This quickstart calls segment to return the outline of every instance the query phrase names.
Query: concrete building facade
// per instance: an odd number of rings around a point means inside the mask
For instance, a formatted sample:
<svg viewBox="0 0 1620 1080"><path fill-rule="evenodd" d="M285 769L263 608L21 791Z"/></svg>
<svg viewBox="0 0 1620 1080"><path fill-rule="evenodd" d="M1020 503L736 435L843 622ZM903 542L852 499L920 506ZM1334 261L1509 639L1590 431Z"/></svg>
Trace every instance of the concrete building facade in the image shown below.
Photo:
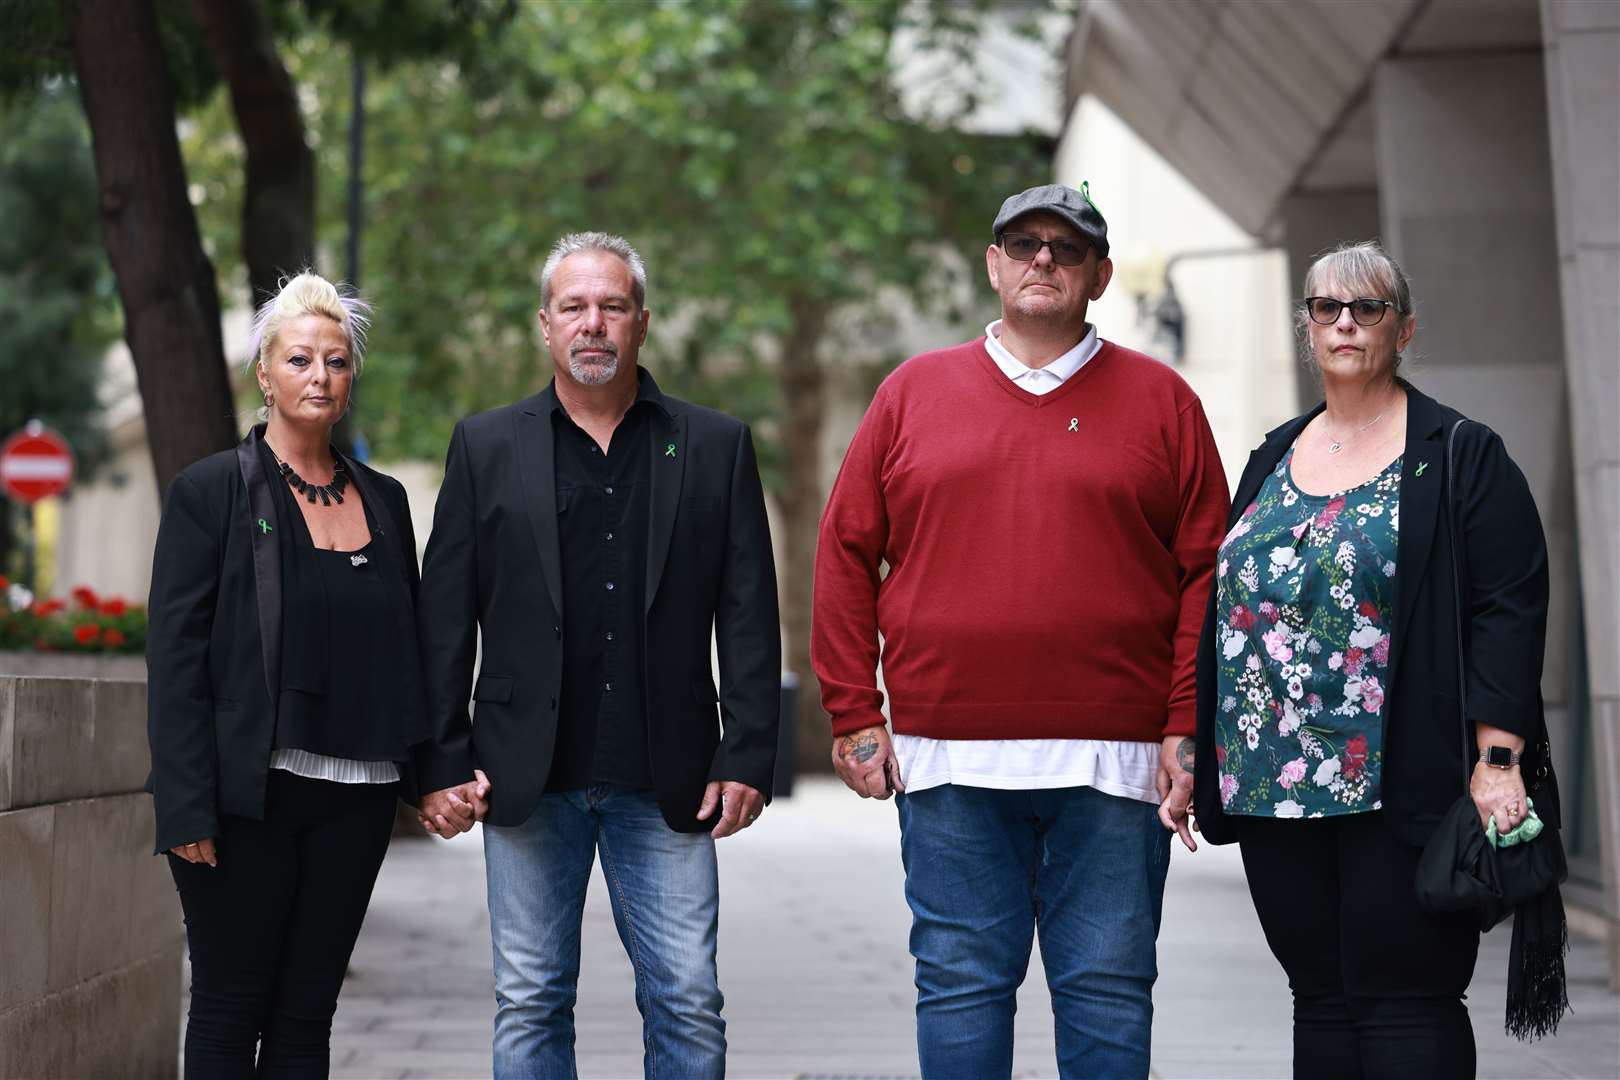
<svg viewBox="0 0 1620 1080"><path fill-rule="evenodd" d="M1620 4L1610 0L1367 0L1357 4L1086 0L1067 49L1066 85L1072 125L1092 96L1118 115L1246 233L1287 253L1287 301L1295 297L1309 259L1337 241L1378 237L1413 280L1419 325L1411 376L1423 389L1498 430L1531 483L1548 537L1553 587L1543 688L1564 800L1572 928L1606 939L1612 981L1620 987L1620 594ZM1310 380L1300 380L1297 406L1316 400Z"/></svg>

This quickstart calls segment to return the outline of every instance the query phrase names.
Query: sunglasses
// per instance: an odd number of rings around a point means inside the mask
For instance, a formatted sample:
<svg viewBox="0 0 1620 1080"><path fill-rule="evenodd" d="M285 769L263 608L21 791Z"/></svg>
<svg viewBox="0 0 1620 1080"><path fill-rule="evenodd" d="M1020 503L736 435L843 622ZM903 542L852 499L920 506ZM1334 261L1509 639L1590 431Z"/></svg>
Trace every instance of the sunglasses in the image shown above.
<svg viewBox="0 0 1620 1080"><path fill-rule="evenodd" d="M1005 232L1000 239L1000 247L1008 257L1021 262L1032 262L1043 247L1049 248L1054 263L1063 266L1077 266L1084 263L1091 247L1085 242L1062 237L1046 240L1030 234L1015 232Z"/></svg>
<svg viewBox="0 0 1620 1080"><path fill-rule="evenodd" d="M1349 301L1320 296L1304 298L1304 305L1312 321L1322 325L1333 325L1338 321L1342 311L1348 307L1355 323L1362 326L1371 326L1380 322L1388 309L1394 306L1392 301L1370 298L1359 298Z"/></svg>

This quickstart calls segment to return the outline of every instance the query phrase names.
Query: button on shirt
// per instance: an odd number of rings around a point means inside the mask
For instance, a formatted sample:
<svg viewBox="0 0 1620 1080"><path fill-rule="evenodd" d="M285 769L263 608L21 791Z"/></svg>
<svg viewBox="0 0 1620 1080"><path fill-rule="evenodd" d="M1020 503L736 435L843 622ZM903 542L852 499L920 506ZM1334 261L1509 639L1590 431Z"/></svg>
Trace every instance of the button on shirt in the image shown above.
<svg viewBox="0 0 1620 1080"><path fill-rule="evenodd" d="M653 786L647 747L643 678L645 573L650 495L650 432L657 406L640 395L614 431L606 452L557 405L552 410L559 540L562 560L564 657L556 741L547 792L574 790L606 781L644 789Z"/></svg>
<svg viewBox="0 0 1620 1080"><path fill-rule="evenodd" d="M1155 781L1161 744L1110 740L1025 739L1008 740L943 740L895 733L892 742L906 789L914 792L945 784L1001 789L1041 789L1088 786L1116 796L1158 803ZM1042 368L1030 368L1013 356L999 340L1001 324L999 319L986 327L986 349L993 361L1014 384L1038 397L1057 389L1084 367L1102 347L1095 327L1089 325L1081 342Z"/></svg>

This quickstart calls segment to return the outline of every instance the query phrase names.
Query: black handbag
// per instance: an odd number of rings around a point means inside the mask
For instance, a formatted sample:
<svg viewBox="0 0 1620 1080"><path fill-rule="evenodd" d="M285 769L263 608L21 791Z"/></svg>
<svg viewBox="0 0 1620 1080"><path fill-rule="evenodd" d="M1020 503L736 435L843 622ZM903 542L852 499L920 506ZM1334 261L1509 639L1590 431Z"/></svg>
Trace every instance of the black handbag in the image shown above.
<svg viewBox="0 0 1620 1080"><path fill-rule="evenodd" d="M1474 754L1474 741L1468 720L1460 558L1455 507L1453 450L1457 429L1466 421L1458 420L1448 432L1445 447L1445 490L1452 555L1462 740L1463 794L1449 809L1422 852L1415 880L1420 907L1433 914L1475 912L1482 932L1490 930L1512 913L1514 920L1509 966L1505 1026L1508 1033L1523 1041L1554 1033L1568 1005L1564 960L1568 947L1565 914L1558 886L1567 876L1567 864L1558 830L1548 824L1534 840L1499 849L1490 842L1468 789ZM1545 763L1549 748L1544 739L1538 748Z"/></svg>

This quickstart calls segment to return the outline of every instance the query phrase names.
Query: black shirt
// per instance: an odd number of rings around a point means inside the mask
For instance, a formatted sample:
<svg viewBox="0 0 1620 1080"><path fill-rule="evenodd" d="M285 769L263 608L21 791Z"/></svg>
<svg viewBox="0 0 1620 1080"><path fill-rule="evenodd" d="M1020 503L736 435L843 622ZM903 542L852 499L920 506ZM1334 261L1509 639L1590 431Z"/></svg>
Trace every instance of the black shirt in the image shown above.
<svg viewBox="0 0 1620 1080"><path fill-rule="evenodd" d="M644 615L650 496L650 437L653 403L644 378L638 396L613 433L606 453L571 419L559 401L552 410L557 508L563 584L563 668L557 737L546 791L566 791L606 782L647 789L653 788L647 744L644 681Z"/></svg>
<svg viewBox="0 0 1620 1080"><path fill-rule="evenodd" d="M283 592L281 674L273 747L293 748L333 757L371 761L408 759L407 747L428 734L418 673L413 663L402 663L398 643L410 640L414 625L402 576L370 505L364 506L370 539L357 553L316 549L293 492L277 474L267 447L260 443L282 526L279 534Z"/></svg>

